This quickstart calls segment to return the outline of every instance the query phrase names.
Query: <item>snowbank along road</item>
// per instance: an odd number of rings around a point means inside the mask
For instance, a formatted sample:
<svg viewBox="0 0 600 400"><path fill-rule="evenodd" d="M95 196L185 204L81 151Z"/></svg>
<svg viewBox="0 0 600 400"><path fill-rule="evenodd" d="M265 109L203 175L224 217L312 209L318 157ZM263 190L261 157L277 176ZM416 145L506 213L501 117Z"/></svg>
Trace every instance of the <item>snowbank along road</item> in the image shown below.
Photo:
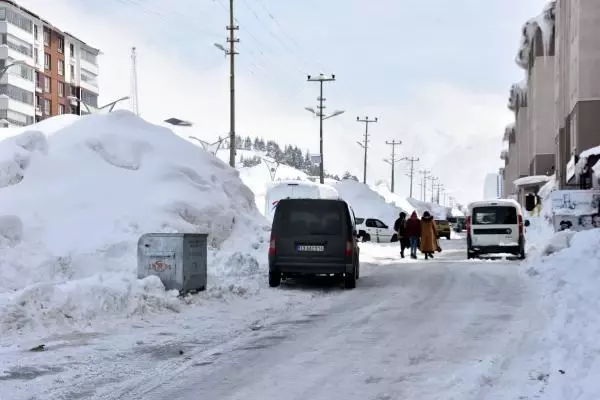
<svg viewBox="0 0 600 400"><path fill-rule="evenodd" d="M109 336L89 334L62 338L63 345L49 346L48 351L39 354L2 350L0 357L15 363L10 368L2 361L5 374L0 376L0 398L21 399L79 398L94 399L315 399L500 399L511 379L503 375L528 338L534 314L518 273L518 261L467 261L464 240L441 241L445 249L432 260L399 260L397 244L363 246L361 278L356 290L346 291L327 281L293 282L247 300L244 307L225 306L207 322L200 314L187 318L185 326L158 324L144 333L126 332Z"/></svg>

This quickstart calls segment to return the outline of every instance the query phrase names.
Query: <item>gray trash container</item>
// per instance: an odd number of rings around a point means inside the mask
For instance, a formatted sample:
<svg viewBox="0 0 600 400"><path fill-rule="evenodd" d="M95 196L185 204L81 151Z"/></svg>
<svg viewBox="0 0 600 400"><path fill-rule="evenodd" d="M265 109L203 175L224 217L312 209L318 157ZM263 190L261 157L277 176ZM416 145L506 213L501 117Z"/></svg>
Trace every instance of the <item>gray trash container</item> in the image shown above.
<svg viewBox="0 0 600 400"><path fill-rule="evenodd" d="M141 236L138 242L138 279L154 275L159 277L167 290L178 290L181 294L193 291L201 291L206 289L207 281L207 234L167 233L149 233Z"/></svg>

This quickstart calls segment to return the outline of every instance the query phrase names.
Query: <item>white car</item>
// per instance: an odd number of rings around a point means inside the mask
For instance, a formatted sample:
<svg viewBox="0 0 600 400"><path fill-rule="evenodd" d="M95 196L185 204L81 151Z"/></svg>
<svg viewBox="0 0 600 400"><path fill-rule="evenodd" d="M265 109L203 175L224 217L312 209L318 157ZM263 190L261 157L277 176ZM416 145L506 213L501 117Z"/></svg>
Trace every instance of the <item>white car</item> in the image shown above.
<svg viewBox="0 0 600 400"><path fill-rule="evenodd" d="M507 253L516 255L523 259L525 258L525 227L529 226L529 220L524 220L522 211L518 202L508 199L501 199L490 201L480 201L469 204L466 220L467 248L467 258L474 258L481 254L494 254Z"/></svg>
<svg viewBox="0 0 600 400"><path fill-rule="evenodd" d="M362 242L373 241L377 243L381 243L397 241L397 233L380 220L373 218L355 218L358 237Z"/></svg>

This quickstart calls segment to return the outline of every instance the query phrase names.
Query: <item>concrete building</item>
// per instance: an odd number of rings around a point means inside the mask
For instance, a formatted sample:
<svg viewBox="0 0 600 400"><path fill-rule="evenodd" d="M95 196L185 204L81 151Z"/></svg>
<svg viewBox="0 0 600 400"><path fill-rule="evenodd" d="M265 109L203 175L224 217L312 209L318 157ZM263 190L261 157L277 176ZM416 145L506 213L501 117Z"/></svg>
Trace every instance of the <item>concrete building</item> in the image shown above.
<svg viewBox="0 0 600 400"><path fill-rule="evenodd" d="M11 66L0 79L0 119L3 126L24 126L51 116L67 113L82 114L85 109L82 103L97 107L99 90L98 83L99 68L98 63L99 50L91 46L74 36L59 29L32 12L9 0L0 0L0 69L17 61L22 61L27 64Z"/></svg>
<svg viewBox="0 0 600 400"><path fill-rule="evenodd" d="M494 199L498 198L498 173L490 173L486 175L484 182L483 195L483 199L487 200Z"/></svg>
<svg viewBox="0 0 600 400"><path fill-rule="evenodd" d="M555 121L554 126L556 150L555 152L557 181L560 188L574 187L579 184L575 166L581 153L600 144L600 72L600 2L596 0L557 0L555 5L556 23L556 49L554 83L555 103Z"/></svg>

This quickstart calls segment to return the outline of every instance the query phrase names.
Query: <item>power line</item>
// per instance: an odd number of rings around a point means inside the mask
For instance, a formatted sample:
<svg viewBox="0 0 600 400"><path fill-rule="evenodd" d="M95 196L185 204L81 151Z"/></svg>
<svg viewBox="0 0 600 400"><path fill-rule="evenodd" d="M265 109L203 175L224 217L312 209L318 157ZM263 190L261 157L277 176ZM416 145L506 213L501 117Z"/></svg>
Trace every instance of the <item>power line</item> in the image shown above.
<svg viewBox="0 0 600 400"><path fill-rule="evenodd" d="M139 116L140 116L139 107L138 88L137 69L137 60L136 47L132 47L131 52L131 91L130 95L131 99L131 108L132 112Z"/></svg>
<svg viewBox="0 0 600 400"><path fill-rule="evenodd" d="M409 197L413 199L413 181L415 173L414 168L414 163L419 161L419 157L404 157L400 160L404 160L410 162L410 171L407 175L410 179L410 192Z"/></svg>
<svg viewBox="0 0 600 400"><path fill-rule="evenodd" d="M431 181L431 201L433 204L434 200L434 186L438 178L432 176L428 176L427 179Z"/></svg>
<svg viewBox="0 0 600 400"><path fill-rule="evenodd" d="M324 167L323 152L323 122L325 118L324 113L325 106L322 103L326 100L323 96L323 86L324 82L335 81L335 75L333 74L329 77L322 74L316 77L309 75L306 77L309 82L319 82L319 97L316 99L319 101L318 110L316 114L319 118L319 132L320 154L320 164L319 169L320 179L320 183L324 185ZM335 115L335 113L327 117L328 118Z"/></svg>
<svg viewBox="0 0 600 400"><path fill-rule="evenodd" d="M395 151L396 147L402 144L402 140L393 140L384 142L388 145L392 146L391 158L390 160L384 159L385 162L391 165L391 192L394 193L395 189L395 163L401 161L396 159L396 155Z"/></svg>
<svg viewBox="0 0 600 400"><path fill-rule="evenodd" d="M364 156L363 177L363 183L366 184L367 178L367 158L368 152L369 136L368 129L369 123L378 123L378 118L371 119L370 120L368 116L361 120L360 117L355 118L357 122L365 123L365 130L363 142L357 142L364 150Z"/></svg>
<svg viewBox="0 0 600 400"><path fill-rule="evenodd" d="M422 201L425 201L426 199L426 184L428 175L432 172L429 170L420 170L419 172L422 176L423 174L422 183L421 182L419 186L421 186L422 190Z"/></svg>

